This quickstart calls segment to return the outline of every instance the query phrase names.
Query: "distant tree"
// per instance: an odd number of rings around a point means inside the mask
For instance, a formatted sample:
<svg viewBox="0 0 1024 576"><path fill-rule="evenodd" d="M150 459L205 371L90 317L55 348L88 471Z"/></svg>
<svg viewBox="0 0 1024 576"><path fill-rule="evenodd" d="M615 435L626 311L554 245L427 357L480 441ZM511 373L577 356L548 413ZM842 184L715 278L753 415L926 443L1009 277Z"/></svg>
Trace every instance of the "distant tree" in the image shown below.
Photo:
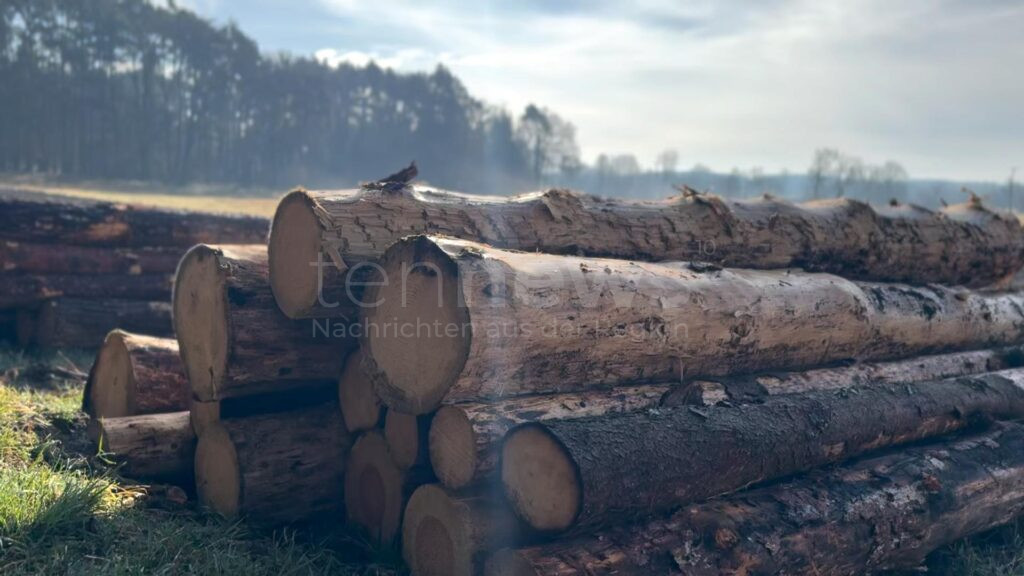
<svg viewBox="0 0 1024 576"><path fill-rule="evenodd" d="M575 127L549 110L531 104L526 107L519 121L518 132L520 141L526 149L534 182L540 184L545 174L558 172L565 167L573 167L580 163L578 146L575 140Z"/></svg>
<svg viewBox="0 0 1024 576"><path fill-rule="evenodd" d="M635 155L629 154L620 154L610 158L610 164L612 172L620 176L625 176L630 177L639 174L641 170L639 163Z"/></svg>
<svg viewBox="0 0 1024 576"><path fill-rule="evenodd" d="M655 161L655 168L662 173L665 178L667 178L674 174L677 168L679 160L679 154L677 150L671 149L666 149L659 153Z"/></svg>
<svg viewBox="0 0 1024 576"><path fill-rule="evenodd" d="M820 148L815 151L811 166L808 171L808 175L811 187L812 198L820 198L824 191L827 182L839 164L840 154L838 150L831 148Z"/></svg>

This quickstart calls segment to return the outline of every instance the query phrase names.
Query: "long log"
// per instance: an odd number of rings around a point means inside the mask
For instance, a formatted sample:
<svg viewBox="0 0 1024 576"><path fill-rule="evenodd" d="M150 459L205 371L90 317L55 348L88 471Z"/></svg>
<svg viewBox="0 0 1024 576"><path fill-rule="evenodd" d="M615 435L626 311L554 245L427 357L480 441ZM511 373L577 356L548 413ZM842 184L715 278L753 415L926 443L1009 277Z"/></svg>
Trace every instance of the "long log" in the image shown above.
<svg viewBox="0 0 1024 576"><path fill-rule="evenodd" d="M247 244L265 242L269 222L265 219L257 217L218 215L196 212L165 210L110 203L4 194L0 196L0 227L5 238L18 241L85 246L140 247L174 246L185 248L200 243Z"/></svg>
<svg viewBox="0 0 1024 576"><path fill-rule="evenodd" d="M200 437L195 458L196 484L202 503L226 518L242 516L261 523L289 523L342 512L343 502L342 490L345 465L352 440L346 431L336 403L314 408L253 417L222 420L209 426Z"/></svg>
<svg viewBox="0 0 1024 576"><path fill-rule="evenodd" d="M919 440L958 430L988 418L1015 418L1024 415L1024 368L995 373L914 384L878 385L839 391L811 392L773 397L761 404L692 408L625 414L607 418L537 422L523 425L508 432L502 449L501 476L504 490L514 510L528 525L540 531L553 532L598 524L640 512L664 510L845 459L880 448Z"/></svg>
<svg viewBox="0 0 1024 576"><path fill-rule="evenodd" d="M362 530L368 538L378 545L387 546L394 542L400 531L404 509L409 498L416 488L433 480L431 470L423 466L406 469L399 468L390 454L386 439L377 431L369 431L362 434L353 447L346 465L344 482L345 504L348 522Z"/></svg>
<svg viewBox="0 0 1024 576"><path fill-rule="evenodd" d="M384 276L367 292L366 299L377 304L365 310L364 365L380 397L390 408L413 414L431 412L444 401L492 400L506 396L577 391L596 388L783 369L801 369L849 359L876 360L1017 343L1024 337L1024 294L983 295L958 289L852 282L836 276L792 271L723 270L679 262L653 264L505 251L466 241L431 237L411 237L394 244L380 261Z"/></svg>
<svg viewBox="0 0 1024 576"><path fill-rule="evenodd" d="M471 402L442 406L433 417L429 432L429 459L440 482L448 489L460 489L482 482L497 469L501 440L509 429L527 422L600 416L614 413L638 411L658 407L663 397L672 388L667 385L645 385L584 392L510 398L491 403Z"/></svg>
<svg viewBox="0 0 1024 576"><path fill-rule="evenodd" d="M327 381L335 386L342 369L346 351L356 344L349 339L338 339L316 335L309 321L292 321L279 313L269 288L265 246L216 247L199 244L188 251L178 269L173 300L175 331L194 396L200 401L212 401L230 397L320 386Z"/></svg>
<svg viewBox="0 0 1024 576"><path fill-rule="evenodd" d="M114 330L107 335L90 371L83 396L83 411L94 418L118 417L187 410L189 406L190 390L180 359L177 342L172 339L133 334L120 330Z"/></svg>
<svg viewBox="0 0 1024 576"><path fill-rule="evenodd" d="M189 413L185 411L167 413L105 418L99 418L99 447L102 452L114 455L119 460L123 462L122 473L131 478L160 480L191 485L194 480L194 462L196 439L189 422Z"/></svg>
<svg viewBox="0 0 1024 576"><path fill-rule="evenodd" d="M936 212L909 205L879 208L845 198L794 205L772 197L735 201L704 194L689 193L660 202L635 202L608 200L558 189L509 197L463 195L419 186L397 190L367 189L323 192L294 191L280 201L269 238L273 290L283 311L292 318L346 313L347 307L327 308L323 303L345 302L348 279L359 278L361 263L378 258L390 244L409 234L433 234L467 239L509 249L651 261L700 259L731 267L771 269L796 266L860 279L982 286L1014 273L1024 265L1024 233L1016 219L1005 217L974 203L952 206Z"/></svg>
<svg viewBox="0 0 1024 576"><path fill-rule="evenodd" d="M108 299L90 299L62 298L45 303L35 317L35 330L23 337L39 346L52 348L67 347L96 349L101 346L107 334L113 329L120 328L130 332L148 334L156 336L172 336L171 307L168 302L154 302Z"/></svg>
<svg viewBox="0 0 1024 576"><path fill-rule="evenodd" d="M486 555L499 547L512 545L529 536L501 500L485 492L452 492L434 484L429 484L416 489L406 508L402 531L402 554L413 576L473 576L478 574Z"/></svg>
<svg viewBox="0 0 1024 576"><path fill-rule="evenodd" d="M0 273L7 275L22 274L54 275L63 274L88 275L122 275L173 274L185 249L177 247L119 248L46 244L5 240L0 242Z"/></svg>
<svg viewBox="0 0 1024 576"><path fill-rule="evenodd" d="M205 430L221 420L243 418L309 409L328 404L336 405L336 390L328 382L321 385L306 387L299 394L289 388L279 391L246 396L232 397L214 401L202 401L191 398L189 407L192 426L197 436L202 436Z"/></svg>
<svg viewBox="0 0 1024 576"><path fill-rule="evenodd" d="M1024 513L1024 430L1018 424L1006 424L993 432L902 450L834 469L820 470L787 482L688 507L669 518L611 528L590 536L497 553L487 564L487 576L638 576L652 574L683 574L701 576L728 574L803 574L856 575L917 568L931 551L966 537L1010 522Z"/></svg>
<svg viewBox="0 0 1024 576"><path fill-rule="evenodd" d="M362 363L362 352L358 348L347 357L342 373L338 382L338 394L341 408L348 430L353 433L372 429L379 425L383 417L384 409L370 379L366 376Z"/></svg>
<svg viewBox="0 0 1024 576"><path fill-rule="evenodd" d="M167 274L125 275L90 275L58 274L56 275L22 275L14 276L0 275L0 308L30 307L51 299L63 297L89 299L100 299L111 298L129 300L155 301L166 300L171 296L173 275Z"/></svg>

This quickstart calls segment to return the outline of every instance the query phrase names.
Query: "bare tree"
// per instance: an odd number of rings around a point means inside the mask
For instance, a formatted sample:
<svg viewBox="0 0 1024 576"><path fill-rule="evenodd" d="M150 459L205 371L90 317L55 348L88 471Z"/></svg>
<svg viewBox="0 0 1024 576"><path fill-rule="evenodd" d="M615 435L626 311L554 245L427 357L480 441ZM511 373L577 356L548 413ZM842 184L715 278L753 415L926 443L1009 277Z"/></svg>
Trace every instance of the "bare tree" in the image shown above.
<svg viewBox="0 0 1024 576"><path fill-rule="evenodd" d="M659 153L655 161L655 168L660 171L665 179L668 179L676 170L678 165L679 159L678 151L671 149L666 149Z"/></svg>
<svg viewBox="0 0 1024 576"><path fill-rule="evenodd" d="M816 199L820 197L828 180L839 163L840 154L838 150L833 148L820 148L815 151L811 166L808 172L812 188L812 197Z"/></svg>

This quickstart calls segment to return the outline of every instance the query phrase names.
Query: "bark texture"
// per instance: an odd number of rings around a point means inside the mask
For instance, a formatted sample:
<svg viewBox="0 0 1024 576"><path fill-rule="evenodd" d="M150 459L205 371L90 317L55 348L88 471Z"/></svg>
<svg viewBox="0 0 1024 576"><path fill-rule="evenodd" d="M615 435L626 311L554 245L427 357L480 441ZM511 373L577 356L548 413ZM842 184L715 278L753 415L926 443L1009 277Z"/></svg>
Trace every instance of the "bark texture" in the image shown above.
<svg viewBox="0 0 1024 576"><path fill-rule="evenodd" d="M505 396L575 391L611 386L818 366L849 359L880 360L930 353L1014 344L1024 339L1024 294L983 295L960 289L852 282L836 276L790 271L729 270L678 262L652 264L496 250L473 242L432 237L412 237L395 244L380 262L390 282L372 288L366 298L381 304L368 310L363 362L382 400L391 408L411 413L430 412L443 401L491 400ZM420 334L420 326L439 326L428 340Z"/></svg>
<svg viewBox="0 0 1024 576"><path fill-rule="evenodd" d="M982 286L1015 273L1024 263L1024 234L1018 221L990 211L977 202L947 207L937 213L911 204L876 208L847 198L794 204L768 197L751 200L727 200L715 196L689 192L662 202L630 202L602 199L560 189L508 197L491 197L459 194L422 187L408 187L399 191L374 189L320 192L295 191L281 204L303 203L312 216L302 220L316 226L327 259L339 273L327 285L343 282L344 272L367 260L379 257L391 243L411 234L433 234L462 238L509 249L652 261L673 260L701 260L732 267L768 269L798 267L861 279ZM270 239L283 225L280 208ZM314 314L318 310L314 299L303 312ZM297 270L282 261L280 269ZM272 274L277 274L278 262L272 262Z"/></svg>
<svg viewBox="0 0 1024 576"><path fill-rule="evenodd" d="M345 430L337 404L331 404L310 409L236 419L224 419L201 436L196 458L197 473L196 480L201 499L226 516L243 516L258 522L275 523L288 523L326 515L340 514L343 508L343 482L345 463L353 439ZM209 496L218 488L212 485L209 464L211 455L206 438L216 438L218 429L223 430L233 449L237 466L237 501L234 506L218 503Z"/></svg>
<svg viewBox="0 0 1024 576"><path fill-rule="evenodd" d="M173 278L171 274L126 275L113 274L109 275L91 275L57 274L55 275L20 275L12 276L0 275L0 307L5 308L26 307L39 304L44 301L61 297L97 299L108 298L151 301L166 300L171 296Z"/></svg>
<svg viewBox="0 0 1024 576"><path fill-rule="evenodd" d="M529 523L537 508L530 501L530 485L514 480L517 467L527 465L526 450L509 459L514 435L535 427L548 433L572 462L580 501L561 507L561 513L544 519L542 530L559 530L670 508L821 466L883 447L906 443L958 430L988 418L1017 418L1024 414L1024 368L997 373L916 384L872 386L837 392L816 392L772 398L762 404L695 409L691 408L620 415L615 417L528 424L509 433L503 454L502 475L505 490L516 512Z"/></svg>
<svg viewBox="0 0 1024 576"><path fill-rule="evenodd" d="M178 272L174 297L175 329L193 393L198 400L206 401L292 389L317 387L327 383L336 384L346 353L356 343L352 340L315 335L310 321L292 321L279 312L269 289L265 248L261 246L219 247L200 245L190 250L183 260Z"/></svg>
<svg viewBox="0 0 1024 576"><path fill-rule="evenodd" d="M5 238L18 241L94 246L136 247L173 246L184 248L200 243L250 244L265 242L269 221L256 217L218 215L202 213L154 209L102 202L74 201L51 198L37 200L0 195L0 226Z"/></svg>
<svg viewBox="0 0 1024 576"><path fill-rule="evenodd" d="M137 275L160 274L173 275L185 249L178 247L116 248L69 245L59 245L5 240L0 242L0 273L7 275L26 274L52 275L59 274L88 275Z"/></svg>
<svg viewBox="0 0 1024 576"><path fill-rule="evenodd" d="M176 340L129 333L121 330L115 330L108 334L92 368L83 395L83 411L93 417L122 416L184 411L189 408L190 390L178 352L178 345ZM103 399L123 394L116 388L123 388L125 414L112 414L102 413Z"/></svg>
<svg viewBox="0 0 1024 576"><path fill-rule="evenodd" d="M123 464L122 472L127 476L140 479L151 479L191 485L194 480L193 470L196 439L189 422L189 414L186 410L178 412L99 419L100 449L117 457Z"/></svg>
<svg viewBox="0 0 1024 576"><path fill-rule="evenodd" d="M111 330L118 328L131 332L162 336L172 336L171 307L168 302L152 302L106 299L93 300L88 299L62 298L47 303L38 311L34 333L30 337L35 344L45 347L55 347L98 348Z"/></svg>
<svg viewBox="0 0 1024 576"><path fill-rule="evenodd" d="M640 411L660 406L662 397L671 389L669 385L649 385L616 388L586 392L510 398L492 403L469 402L444 406L437 413L429 434L430 460L441 483L450 489L462 489L485 481L497 469L500 452L500 443L506 432L517 425L529 422L592 417L609 414Z"/></svg>
<svg viewBox="0 0 1024 576"><path fill-rule="evenodd" d="M669 518L611 528L591 536L501 552L488 562L487 576L636 576L652 574L684 574L693 576L799 574L856 575L917 567L931 551L973 534L1005 524L1024 513L1024 430L1018 424L1006 424L993 431L960 439L906 449L834 469L819 470L787 482L687 507Z"/></svg>

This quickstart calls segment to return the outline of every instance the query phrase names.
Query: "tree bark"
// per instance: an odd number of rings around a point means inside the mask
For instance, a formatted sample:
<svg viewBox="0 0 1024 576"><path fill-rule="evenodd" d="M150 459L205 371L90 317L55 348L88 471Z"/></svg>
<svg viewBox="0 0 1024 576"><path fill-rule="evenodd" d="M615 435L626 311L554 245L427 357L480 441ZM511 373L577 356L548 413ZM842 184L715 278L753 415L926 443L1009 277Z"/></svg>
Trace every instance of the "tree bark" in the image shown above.
<svg viewBox="0 0 1024 576"><path fill-rule="evenodd" d="M737 201L691 192L660 202L632 202L603 199L558 189L509 197L471 196L421 187L410 187L397 191L371 189L321 192L294 191L283 199L275 216L270 238L271 274L282 309L292 318L331 313L316 303L316 269L309 266L320 257L331 264L327 293L344 293L345 273L381 255L390 244L409 234L431 234L462 238L498 247L526 251L654 261L671 260L701 260L731 267L768 269L798 267L861 279L983 286L1018 271L1024 263L1024 234L1019 223L974 203L952 206L936 212L910 205L873 208L865 203L845 198L794 205L771 197Z"/></svg>
<svg viewBox="0 0 1024 576"><path fill-rule="evenodd" d="M222 420L211 425L200 437L196 455L196 480L200 498L205 505L226 517L242 516L263 523L287 523L341 513L343 502L343 480L345 463L353 440L345 430L337 404L329 404L314 408L254 417Z"/></svg>
<svg viewBox="0 0 1024 576"><path fill-rule="evenodd" d="M469 402L443 406L434 416L429 433L430 461L440 482L447 488L456 490L485 482L497 468L501 441L508 430L519 424L551 420L596 417L616 413L640 411L660 406L662 397L672 388L667 385L646 385L585 392L511 398L491 403Z"/></svg>
<svg viewBox="0 0 1024 576"><path fill-rule="evenodd" d="M246 244L266 242L268 220L258 217L218 215L195 212L164 210L100 202L67 200L50 198L36 200L3 194L0 198L0 227L5 238L17 241L85 246L138 247L174 246L184 248L200 243Z"/></svg>
<svg viewBox="0 0 1024 576"><path fill-rule="evenodd" d="M591 526L644 511L664 510L845 459L879 448L915 441L957 430L989 418L1015 418L1024 415L1024 368L995 373L914 384L885 385L773 397L761 404L681 409L628 414L607 418L529 423L508 432L503 449L501 475L505 492L517 514L537 530L557 532L573 527Z"/></svg>
<svg viewBox="0 0 1024 576"><path fill-rule="evenodd" d="M204 402L232 397L319 386L327 382L335 386L342 369L346 351L356 344L352 339L338 339L315 334L311 322L289 320L277 308L268 285L265 248L261 246L221 247L199 245L190 250L179 265L174 296L175 328L183 360L195 397Z"/></svg>
<svg viewBox="0 0 1024 576"><path fill-rule="evenodd" d="M179 247L119 248L46 244L5 240L0 242L0 273L7 275L24 274L53 275L141 275L160 274L173 275L185 249Z"/></svg>
<svg viewBox="0 0 1024 576"><path fill-rule="evenodd" d="M178 345L175 340L134 334L115 329L107 335L92 367L84 390L82 410L94 418L117 417L188 410L190 390L178 352Z"/></svg>
<svg viewBox="0 0 1024 576"><path fill-rule="evenodd" d="M81 275L59 274L46 276L36 275L0 276L0 308L32 307L48 300L62 297L92 299L114 298L118 299L156 301L169 299L171 295L173 276L166 274L128 275Z"/></svg>
<svg viewBox="0 0 1024 576"><path fill-rule="evenodd" d="M987 433L893 452L835 469L818 470L791 481L687 507L670 518L612 528L590 536L500 552L487 563L488 576L576 576L674 574L705 576L740 573L749 575L790 574L855 575L918 567L931 551L966 537L1010 522L1024 512L1024 430L1018 424L1005 424Z"/></svg>
<svg viewBox="0 0 1024 576"><path fill-rule="evenodd" d="M44 304L36 317L36 325L32 339L36 345L53 348L71 347L76 348L99 348L110 330L118 328L131 332L148 334L156 336L172 336L171 317L171 306L166 302L147 302L107 299L92 300L88 299L62 298Z"/></svg>
<svg viewBox="0 0 1024 576"><path fill-rule="evenodd" d="M784 369L795 370L851 359L879 360L1016 343L1024 337L1024 294L983 295L956 289L852 282L836 276L789 271L722 270L678 262L651 264L505 251L466 241L429 237L412 237L395 244L380 261L385 279L370 289L365 298L378 304L365 310L364 365L384 403L393 409L413 414L433 411L444 401L492 400L506 396L576 391L615 386Z"/></svg>
<svg viewBox="0 0 1024 576"><path fill-rule="evenodd" d="M327 404L336 404L336 391L328 382L318 386L311 386L303 389L301 394L297 394L291 389L248 396L231 397L216 401L202 401L191 398L190 405L192 426L198 436L202 436L204 430L223 419L234 419L310 409Z"/></svg>
<svg viewBox="0 0 1024 576"><path fill-rule="evenodd" d="M123 464L122 473L126 476L139 479L156 480L192 485L194 478L193 470L196 438L189 423L189 412L177 412L98 419L101 451L115 455Z"/></svg>

